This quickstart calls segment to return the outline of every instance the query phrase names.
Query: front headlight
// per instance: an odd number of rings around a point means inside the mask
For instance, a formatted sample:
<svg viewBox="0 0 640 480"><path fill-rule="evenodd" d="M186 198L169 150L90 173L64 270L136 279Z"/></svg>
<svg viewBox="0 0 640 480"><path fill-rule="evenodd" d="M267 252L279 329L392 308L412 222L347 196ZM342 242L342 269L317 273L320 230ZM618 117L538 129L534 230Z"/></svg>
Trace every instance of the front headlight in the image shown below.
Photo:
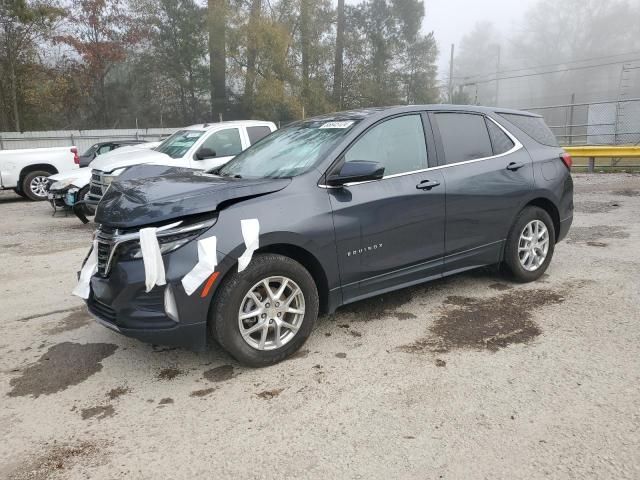
<svg viewBox="0 0 640 480"><path fill-rule="evenodd" d="M72 179L67 179L58 181L53 183L48 190L53 191L58 191L63 190L67 188L74 182L78 179L75 178L70 178Z"/></svg>
<svg viewBox="0 0 640 480"><path fill-rule="evenodd" d="M104 184L109 185L110 185L112 181L126 170L126 167L122 167L113 171L108 174L103 176L103 180Z"/></svg>
<svg viewBox="0 0 640 480"><path fill-rule="evenodd" d="M174 228L157 231L157 237L161 253L162 255L177 250L203 233L209 228L215 224L217 220L217 216L215 217L193 222L186 224L182 223ZM118 258L122 260L142 259L142 254L139 240L133 240L121 244L118 249Z"/></svg>

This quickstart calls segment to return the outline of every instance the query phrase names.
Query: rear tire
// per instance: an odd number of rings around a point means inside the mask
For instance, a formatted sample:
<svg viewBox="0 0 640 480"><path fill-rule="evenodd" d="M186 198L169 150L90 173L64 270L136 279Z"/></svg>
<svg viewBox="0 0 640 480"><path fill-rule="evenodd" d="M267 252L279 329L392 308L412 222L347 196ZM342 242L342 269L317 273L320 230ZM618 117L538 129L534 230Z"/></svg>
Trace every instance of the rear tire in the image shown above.
<svg viewBox="0 0 640 480"><path fill-rule="evenodd" d="M546 211L538 207L529 206L522 210L516 219L508 236L505 248L503 261L507 273L513 280L523 283L535 281L544 274L553 256L556 236L553 221Z"/></svg>
<svg viewBox="0 0 640 480"><path fill-rule="evenodd" d="M53 173L42 170L40 171L33 171L25 175L21 183L20 189L29 200L36 201L42 201L47 199L47 178Z"/></svg>
<svg viewBox="0 0 640 480"><path fill-rule="evenodd" d="M13 189L16 194L25 199L29 199L28 198L24 193L19 187L17 187Z"/></svg>
<svg viewBox="0 0 640 480"><path fill-rule="evenodd" d="M228 274L214 297L209 321L212 337L240 363L253 367L261 367L278 363L298 350L309 337L318 315L319 301L316 284L308 271L300 264L291 258L275 254L256 254L243 272L239 273L235 270ZM266 281L271 293L266 292L263 281ZM239 317L250 314L245 320Z"/></svg>

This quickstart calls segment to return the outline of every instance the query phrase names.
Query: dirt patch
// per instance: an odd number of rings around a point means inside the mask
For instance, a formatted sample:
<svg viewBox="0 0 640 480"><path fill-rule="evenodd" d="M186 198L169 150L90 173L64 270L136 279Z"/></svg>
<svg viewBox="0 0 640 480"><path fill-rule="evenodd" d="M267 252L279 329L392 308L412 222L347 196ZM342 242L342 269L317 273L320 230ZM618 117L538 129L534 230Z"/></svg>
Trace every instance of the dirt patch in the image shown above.
<svg viewBox="0 0 640 480"><path fill-rule="evenodd" d="M620 204L616 202L609 202L587 201L577 201L575 204L575 212L580 213L592 214L601 213L608 213L620 207Z"/></svg>
<svg viewBox="0 0 640 480"><path fill-rule="evenodd" d="M267 400L269 400L278 396L279 396L282 391L284 391L284 388L280 388L278 389L266 390L262 392L256 394L257 397Z"/></svg>
<svg viewBox="0 0 640 480"><path fill-rule="evenodd" d="M203 375L206 380L213 382L220 382L228 380L233 378L234 371L233 366L229 365L223 365L209 370L205 371Z"/></svg>
<svg viewBox="0 0 640 480"><path fill-rule="evenodd" d="M435 361L435 365L438 367L445 367L447 362L441 359L436 359Z"/></svg>
<svg viewBox="0 0 640 480"><path fill-rule="evenodd" d="M347 357L347 354L342 352L339 352L335 354L336 359L337 358L339 358L343 359Z"/></svg>
<svg viewBox="0 0 640 480"><path fill-rule="evenodd" d="M362 337L362 333L358 331L354 330L349 330L349 334L354 337Z"/></svg>
<svg viewBox="0 0 640 480"><path fill-rule="evenodd" d="M519 290L488 298L478 298L451 296L446 299L442 312L430 329L430 335L410 344L399 347L399 350L409 353L421 353L426 351L443 352L458 348L496 351L511 344L526 343L541 334L540 328L531 320L532 312L546 305L560 304L565 298L559 293L551 290L539 289L536 290Z"/></svg>
<svg viewBox="0 0 640 480"><path fill-rule="evenodd" d="M17 319L16 321L25 322L33 319L46 317L52 315L61 313L76 312L80 307L72 307L74 308L61 309L48 312L44 313L31 315Z"/></svg>
<svg viewBox="0 0 640 480"><path fill-rule="evenodd" d="M489 285L489 289L490 288L494 290L501 291L511 290L509 289L513 288L509 285L502 283L494 283Z"/></svg>
<svg viewBox="0 0 640 480"><path fill-rule="evenodd" d="M403 306L409 303L417 292L417 288L409 288L374 297L370 299L357 302L344 307L339 310L339 315L348 315L352 316L352 321L367 321L378 320L390 316L394 317L400 320L405 320L409 318L417 318L412 314L401 310Z"/></svg>
<svg viewBox="0 0 640 480"><path fill-rule="evenodd" d="M310 351L307 349L303 350L299 350L297 351L288 358L290 359L296 359L305 358L309 355Z"/></svg>
<svg viewBox="0 0 640 480"><path fill-rule="evenodd" d="M172 367L168 367L170 368L165 368L161 370L157 376L158 380L171 380L184 373L182 370Z"/></svg>
<svg viewBox="0 0 640 480"><path fill-rule="evenodd" d="M81 307L71 312L61 320L58 325L47 330L46 334L53 335L77 329L87 325L90 323L90 318L85 308Z"/></svg>
<svg viewBox="0 0 640 480"><path fill-rule="evenodd" d="M603 248L608 246L608 244L603 242L591 241L589 241L585 243L589 246Z"/></svg>
<svg viewBox="0 0 640 480"><path fill-rule="evenodd" d="M172 398L168 397L166 398L164 398L159 401L159 405L164 405L173 404L174 402L174 400Z"/></svg>
<svg viewBox="0 0 640 480"><path fill-rule="evenodd" d="M584 243L603 240L604 239L617 239L628 238L629 234L623 227L602 225L587 227L572 227L570 231L567 240L568 243Z"/></svg>
<svg viewBox="0 0 640 480"><path fill-rule="evenodd" d="M35 396L52 394L64 390L70 386L79 384L102 369L101 361L113 354L118 349L117 345L102 343L79 344L68 342L63 342L49 348L47 352L41 356L39 360L23 370L21 376L10 380L12 390L7 394L12 397L31 395Z"/></svg>
<svg viewBox="0 0 640 480"><path fill-rule="evenodd" d="M217 388L213 387L215 388L210 388L193 391L190 393L190 397L204 397L214 392Z"/></svg>
<svg viewBox="0 0 640 480"><path fill-rule="evenodd" d="M115 408L111 405L106 405L102 406L98 406L82 409L81 412L82 419L85 420L95 417L98 419L103 419L108 417L112 417L115 413Z"/></svg>
<svg viewBox="0 0 640 480"><path fill-rule="evenodd" d="M623 190L619 190L612 192L613 195L620 196L633 197L640 196L640 190L628 189L621 189Z"/></svg>
<svg viewBox="0 0 640 480"><path fill-rule="evenodd" d="M107 392L106 396L111 400L117 399L118 398L130 392L130 389L127 387L122 386L111 389L109 392Z"/></svg>
<svg viewBox="0 0 640 480"><path fill-rule="evenodd" d="M104 448L93 442L82 442L74 445L53 445L45 448L43 453L41 449L38 455L32 458L12 471L8 476L8 480L46 480L67 470L75 465L95 456L101 452Z"/></svg>

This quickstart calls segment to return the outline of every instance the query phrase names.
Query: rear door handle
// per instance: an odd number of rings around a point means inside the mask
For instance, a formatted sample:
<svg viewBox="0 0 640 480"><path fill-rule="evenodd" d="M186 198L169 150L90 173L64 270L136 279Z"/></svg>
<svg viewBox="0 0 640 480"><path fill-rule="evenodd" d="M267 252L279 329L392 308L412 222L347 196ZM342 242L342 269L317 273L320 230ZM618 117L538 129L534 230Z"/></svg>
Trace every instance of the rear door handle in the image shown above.
<svg viewBox="0 0 640 480"><path fill-rule="evenodd" d="M524 163L516 162L512 162L507 165L506 169L512 171L516 171L521 168L525 166L525 164Z"/></svg>
<svg viewBox="0 0 640 480"><path fill-rule="evenodd" d="M431 180L424 180L422 181L416 185L416 188L420 190L431 190L431 189L440 185L440 182Z"/></svg>

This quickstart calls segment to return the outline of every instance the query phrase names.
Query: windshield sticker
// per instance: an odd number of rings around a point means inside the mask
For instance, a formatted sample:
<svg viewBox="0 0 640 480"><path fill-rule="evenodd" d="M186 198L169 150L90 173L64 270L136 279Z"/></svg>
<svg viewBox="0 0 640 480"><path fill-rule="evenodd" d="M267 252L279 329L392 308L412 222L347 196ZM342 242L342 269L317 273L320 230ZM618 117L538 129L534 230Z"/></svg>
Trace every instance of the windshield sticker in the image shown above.
<svg viewBox="0 0 640 480"><path fill-rule="evenodd" d="M325 123L318 128L322 129L345 129L353 125L354 121L331 121L333 122L329 122Z"/></svg>

